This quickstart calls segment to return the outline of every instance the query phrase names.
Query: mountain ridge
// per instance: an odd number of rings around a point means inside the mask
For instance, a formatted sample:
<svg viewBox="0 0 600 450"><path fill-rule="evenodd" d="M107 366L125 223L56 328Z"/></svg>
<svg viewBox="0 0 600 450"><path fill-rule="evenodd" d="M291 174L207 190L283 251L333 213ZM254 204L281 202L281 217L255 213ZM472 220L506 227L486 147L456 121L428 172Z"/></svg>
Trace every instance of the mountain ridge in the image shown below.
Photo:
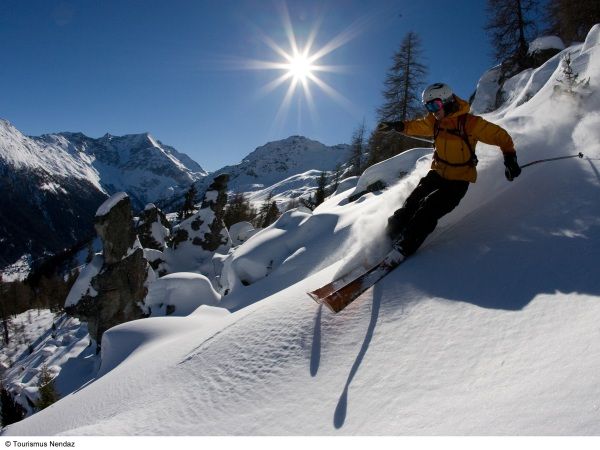
<svg viewBox="0 0 600 450"><path fill-rule="evenodd" d="M141 210L148 203L158 203L174 210L191 183L196 183L200 196L216 176L226 172L230 174L229 191L249 193L254 202L262 201L271 193L276 194L278 203L284 203L291 198L309 194L315 189L321 171L331 171L348 160L349 146L345 144L329 146L303 136L296 135L267 143L250 152L240 163L226 166L209 174L192 158L155 138L149 132L116 136L108 133L98 138L92 138L81 132L65 132L49 133L38 136L25 136L6 119L0 119L0 171L12 173L0 185L13 193L0 204L3 213L0 223L0 242L10 242L9 249L0 253L0 267L6 267L29 253L35 259L45 254L57 252L93 234L92 221L96 207L109 195L124 190L130 195L134 209ZM9 210L20 207L35 211L34 216L49 216L48 227L28 225L20 229L12 225ZM70 230L59 239L49 236L57 230ZM71 219L59 220L59 212L63 208ZM75 218L71 217L72 204L77 210ZM43 239L56 241L51 245L44 245ZM49 215L44 209L44 204L54 212ZM18 245L22 242L32 242L34 245ZM36 230L32 238L27 230ZM60 226L53 225L58 220ZM25 215L21 220L27 222Z"/></svg>
<svg viewBox="0 0 600 450"><path fill-rule="evenodd" d="M187 156L153 138L150 133L115 136L107 134L97 140L79 132L52 133L34 137L24 135L6 119L0 119L0 190L4 193L0 199L0 240L3 244L0 253L0 267L4 268L22 259L25 254L34 260L60 252L76 243L93 235L93 221L95 210L110 195L119 191L128 191L136 208L141 210L146 204L163 197L182 195L190 184L208 174Z"/></svg>

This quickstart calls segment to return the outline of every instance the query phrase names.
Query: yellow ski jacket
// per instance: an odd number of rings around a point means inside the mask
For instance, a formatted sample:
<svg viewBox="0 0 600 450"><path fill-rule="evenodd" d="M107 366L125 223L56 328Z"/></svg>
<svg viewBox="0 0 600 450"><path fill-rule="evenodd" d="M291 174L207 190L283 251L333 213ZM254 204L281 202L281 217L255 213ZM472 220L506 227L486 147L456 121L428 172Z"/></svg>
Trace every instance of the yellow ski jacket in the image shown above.
<svg viewBox="0 0 600 450"><path fill-rule="evenodd" d="M478 116L469 114L470 107L467 102L455 96L459 109L438 122L432 112L420 119L405 121L403 133L410 135L433 137L435 150L431 168L444 178L451 180L462 180L474 183L477 178L476 168L472 161L472 152L462 136L465 135L474 154L476 144L480 141L486 144L499 146L503 153L515 153L513 140L506 130ZM460 130L464 129L464 133Z"/></svg>

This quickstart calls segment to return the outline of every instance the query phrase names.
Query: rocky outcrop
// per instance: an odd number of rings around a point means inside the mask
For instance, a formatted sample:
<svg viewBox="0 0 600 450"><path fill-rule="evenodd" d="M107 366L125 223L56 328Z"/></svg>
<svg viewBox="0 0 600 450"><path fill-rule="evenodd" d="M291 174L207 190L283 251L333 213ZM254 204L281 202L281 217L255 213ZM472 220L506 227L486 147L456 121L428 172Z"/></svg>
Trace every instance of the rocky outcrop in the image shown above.
<svg viewBox="0 0 600 450"><path fill-rule="evenodd" d="M226 252L231 245L231 243L228 233L223 221L224 212L224 208L227 202L227 184L229 177L227 174L220 174L209 187L205 194L199 211L176 227L173 240L173 248L177 249L187 242L207 252L224 251Z"/></svg>
<svg viewBox="0 0 600 450"><path fill-rule="evenodd" d="M232 245L227 229L223 221L224 209L227 199L227 189L228 175L222 174L214 180L205 194L199 210L193 215L174 227L171 247L164 251L168 273L183 272L191 272L202 273L215 283L220 273L221 265L217 255L227 254Z"/></svg>
<svg viewBox="0 0 600 450"><path fill-rule="evenodd" d="M167 245L171 230L171 226L163 212L155 205L151 203L145 207L139 218L136 228L136 232L143 248L164 251Z"/></svg>
<svg viewBox="0 0 600 450"><path fill-rule="evenodd" d="M164 253L170 241L171 229L171 225L164 214L155 204L149 203L141 214L136 225L136 232L141 244L144 249L144 254L154 271L160 276L165 275L168 271L165 265L165 257Z"/></svg>
<svg viewBox="0 0 600 450"><path fill-rule="evenodd" d="M561 51L565 49L565 46L562 40L556 36L543 36L537 38L529 44L528 58L530 58L532 67L539 67Z"/></svg>
<svg viewBox="0 0 600 450"><path fill-rule="evenodd" d="M130 199L125 193L118 193L107 200L96 212L95 227L103 245L103 254L98 256L83 270L68 296L65 306L68 313L88 323L89 334L100 344L103 333L108 329L121 323L141 318L146 316L143 301L147 293L147 286L155 277L134 230Z"/></svg>

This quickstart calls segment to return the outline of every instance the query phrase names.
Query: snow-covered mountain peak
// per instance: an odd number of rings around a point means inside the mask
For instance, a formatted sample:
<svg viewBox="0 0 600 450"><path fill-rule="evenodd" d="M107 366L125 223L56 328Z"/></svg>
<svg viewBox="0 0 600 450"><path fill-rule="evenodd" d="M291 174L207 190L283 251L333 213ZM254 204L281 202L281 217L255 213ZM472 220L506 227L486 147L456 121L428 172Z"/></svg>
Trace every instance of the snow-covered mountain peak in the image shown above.
<svg viewBox="0 0 600 450"><path fill-rule="evenodd" d="M284 139L270 142L257 148L243 159L240 164L225 167L214 173L209 178L227 172L230 176L228 190L236 192L257 192L263 190L268 190L270 186L279 193L286 191L285 186L274 186L288 179L293 179L309 172L322 171L332 171L349 160L350 148L347 144L329 146L302 136L295 135ZM314 178L314 185L319 174L307 178ZM292 192L290 196L296 196Z"/></svg>
<svg viewBox="0 0 600 450"><path fill-rule="evenodd" d="M294 135L284 139L270 142L257 148L244 159L244 162L249 161L287 158L298 157L310 157L314 155L321 155L321 152L325 154L335 152L339 146L330 147L316 141L303 136ZM346 145L342 145L341 148L346 148Z"/></svg>
<svg viewBox="0 0 600 450"><path fill-rule="evenodd" d="M107 196L120 191L129 193L134 209L142 209L147 203L181 196L191 184L206 176L206 172L189 157L162 143L148 133L119 136L106 135L98 140L77 132L52 133L36 137L24 135L5 119L0 122L0 191L11 193L0 206L0 242L10 242L0 247L0 268L18 261L26 252L34 258L66 248L89 235L94 211ZM39 217L44 217L43 227Z"/></svg>

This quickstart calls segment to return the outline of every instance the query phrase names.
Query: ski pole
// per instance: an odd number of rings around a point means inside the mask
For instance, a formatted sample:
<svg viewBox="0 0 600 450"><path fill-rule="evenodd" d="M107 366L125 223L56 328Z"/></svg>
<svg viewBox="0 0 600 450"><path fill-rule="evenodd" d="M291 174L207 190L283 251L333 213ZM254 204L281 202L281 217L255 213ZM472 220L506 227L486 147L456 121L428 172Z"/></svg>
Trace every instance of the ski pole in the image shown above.
<svg viewBox="0 0 600 450"><path fill-rule="evenodd" d="M538 160L530 162L526 164L520 166L521 169L536 164L544 162L559 160L563 159L574 158L574 157L583 158L583 153L579 152L578 154L574 155L565 156L552 158Z"/></svg>
<svg viewBox="0 0 600 450"><path fill-rule="evenodd" d="M431 144L435 143L434 142L434 141L429 139L417 137L415 136L404 135L412 139L413 139L417 140Z"/></svg>

